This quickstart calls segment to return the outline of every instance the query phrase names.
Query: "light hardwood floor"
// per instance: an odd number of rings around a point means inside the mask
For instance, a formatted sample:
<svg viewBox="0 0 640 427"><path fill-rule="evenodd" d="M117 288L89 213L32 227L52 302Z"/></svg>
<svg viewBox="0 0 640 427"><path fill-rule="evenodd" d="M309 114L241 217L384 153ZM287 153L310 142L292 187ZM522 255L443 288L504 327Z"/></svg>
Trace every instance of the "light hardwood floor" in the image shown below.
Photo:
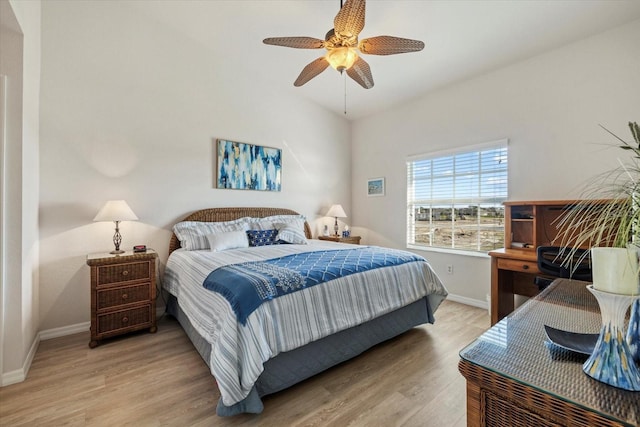
<svg viewBox="0 0 640 427"><path fill-rule="evenodd" d="M489 318L485 310L445 301L437 311L435 325L423 325L369 350L362 355L281 392L263 399L265 409L263 414L221 418L214 414L219 394L213 377L177 322L173 318L162 317L156 334L140 333L111 340L94 349L88 348L89 332L41 342L26 381L0 389L0 426L119 426L124 425L147 426L445 426L461 427L466 425L465 408L465 381L457 370L458 351L489 327Z"/></svg>

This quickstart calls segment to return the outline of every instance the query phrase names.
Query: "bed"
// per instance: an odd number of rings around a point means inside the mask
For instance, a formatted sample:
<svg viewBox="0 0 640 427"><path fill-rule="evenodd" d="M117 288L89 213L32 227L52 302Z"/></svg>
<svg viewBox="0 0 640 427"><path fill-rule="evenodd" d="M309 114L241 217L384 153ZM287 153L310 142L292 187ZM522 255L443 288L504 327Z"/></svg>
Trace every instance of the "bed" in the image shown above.
<svg viewBox="0 0 640 427"><path fill-rule="evenodd" d="M308 223L295 211L278 208L212 208L194 212L175 225L169 246L169 255L162 286L169 294L167 309L179 322L216 379L221 395L216 411L221 416L263 412L261 397L277 392L358 355L375 345L398 335L418 325L434 322L434 312L447 295L447 291L426 261L408 252L314 240ZM332 257L355 257L365 259L367 254L379 261L382 253L384 261L395 260L399 265L386 265L351 273L346 277L326 276L324 282L273 298L269 297L242 317L236 303L221 291L216 292L205 288L211 277L226 269L256 268L270 262L294 258L322 260ZM267 234L289 239L288 244L279 244L236 247L228 242L245 232L250 239ZM197 232L190 231L185 235L185 227L197 227ZM325 273L332 270L327 260ZM298 230L291 236L286 233L293 229ZM204 238L196 233L209 233Z"/></svg>

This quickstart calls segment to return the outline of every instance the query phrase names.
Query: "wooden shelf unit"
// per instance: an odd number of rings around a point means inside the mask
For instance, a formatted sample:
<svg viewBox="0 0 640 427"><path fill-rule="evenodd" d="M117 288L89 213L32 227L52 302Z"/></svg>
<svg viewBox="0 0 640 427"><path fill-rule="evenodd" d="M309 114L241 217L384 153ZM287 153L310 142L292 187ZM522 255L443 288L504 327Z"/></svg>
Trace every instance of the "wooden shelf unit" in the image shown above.
<svg viewBox="0 0 640 427"><path fill-rule="evenodd" d="M552 244L558 233L557 226L557 220L571 204L576 202L572 200L558 200L554 201L513 201L505 202L505 249L521 249L527 251L535 251L538 246L547 246Z"/></svg>

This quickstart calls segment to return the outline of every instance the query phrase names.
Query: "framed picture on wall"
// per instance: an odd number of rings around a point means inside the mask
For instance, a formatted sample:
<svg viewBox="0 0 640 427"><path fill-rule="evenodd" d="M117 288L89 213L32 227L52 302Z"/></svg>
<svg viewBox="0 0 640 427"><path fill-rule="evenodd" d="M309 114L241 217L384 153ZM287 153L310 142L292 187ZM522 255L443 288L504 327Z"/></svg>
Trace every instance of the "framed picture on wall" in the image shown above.
<svg viewBox="0 0 640 427"><path fill-rule="evenodd" d="M367 194L369 197L378 196L385 196L385 180L383 176L379 178L372 178L367 180Z"/></svg>
<svg viewBox="0 0 640 427"><path fill-rule="evenodd" d="M281 149L225 140L217 139L217 163L216 188L225 189L259 190L268 191L281 191L282 157Z"/></svg>

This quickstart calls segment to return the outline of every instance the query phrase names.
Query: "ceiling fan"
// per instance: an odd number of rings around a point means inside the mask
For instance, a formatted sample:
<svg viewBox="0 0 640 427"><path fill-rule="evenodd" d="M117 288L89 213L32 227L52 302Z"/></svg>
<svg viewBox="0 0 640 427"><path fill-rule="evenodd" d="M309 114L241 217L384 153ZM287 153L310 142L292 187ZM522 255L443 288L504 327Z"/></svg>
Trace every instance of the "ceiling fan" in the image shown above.
<svg viewBox="0 0 640 427"><path fill-rule="evenodd" d="M348 76L366 89L372 88L374 83L369 65L358 53L377 55L388 55L419 51L423 49L425 44L421 41L390 36L380 36L364 39L358 42L358 36L364 26L365 20L365 8L366 0L346 0L343 6L341 1L341 8L334 20L334 28L328 31L324 40L308 37L281 37L267 38L262 41L266 44L302 49L318 49L325 48L328 53L308 64L302 71L294 83L296 87L303 85L326 69L330 65L341 73L346 70Z"/></svg>

